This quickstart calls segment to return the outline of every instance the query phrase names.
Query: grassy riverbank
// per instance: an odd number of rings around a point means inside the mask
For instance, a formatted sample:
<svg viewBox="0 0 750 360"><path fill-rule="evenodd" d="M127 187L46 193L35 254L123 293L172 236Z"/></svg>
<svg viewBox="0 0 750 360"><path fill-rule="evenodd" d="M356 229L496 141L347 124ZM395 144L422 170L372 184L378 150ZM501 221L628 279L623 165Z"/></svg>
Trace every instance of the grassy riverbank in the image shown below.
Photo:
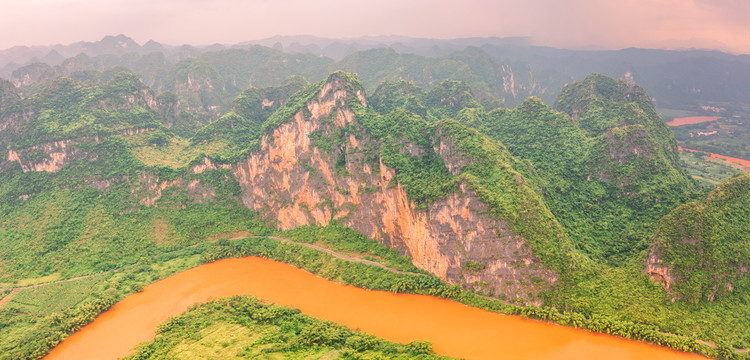
<svg viewBox="0 0 750 360"><path fill-rule="evenodd" d="M431 275L397 273L383 268L337 258L332 255L300 244L280 242L269 238L259 237L233 240L221 240L149 258L115 272L101 274L83 279L19 291L0 311L0 335L4 340L0 347L0 359L40 358L65 337L89 322L124 296L141 290L145 285L180 271L223 258L249 256L258 256L291 264L328 279L368 289L438 296L492 311L532 318L653 343L675 349L694 352L717 358L729 358L740 356L724 345L714 348L701 344L694 338L663 334L658 326L638 324L602 315L588 316L547 307L523 307L502 302L462 290L457 286L451 286ZM412 270L397 254L377 251L379 244L362 237L348 245L335 245L337 240L324 240L339 232L335 229L307 228L288 234L293 237L307 234L314 238L316 233L322 239L308 241L337 248L348 247L348 254L386 262L403 270Z"/></svg>

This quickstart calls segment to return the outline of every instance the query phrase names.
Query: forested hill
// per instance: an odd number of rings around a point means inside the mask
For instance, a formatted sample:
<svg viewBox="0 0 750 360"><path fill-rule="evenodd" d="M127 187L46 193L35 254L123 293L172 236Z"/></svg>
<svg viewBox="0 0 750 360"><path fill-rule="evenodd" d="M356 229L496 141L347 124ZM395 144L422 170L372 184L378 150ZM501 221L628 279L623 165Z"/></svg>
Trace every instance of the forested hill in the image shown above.
<svg viewBox="0 0 750 360"><path fill-rule="evenodd" d="M740 110L750 96L749 56L736 56L714 51L679 51L636 49L609 51L582 51L529 46L521 39L482 38L446 40L397 38L336 40L307 37L269 39L233 45L189 46L171 46L150 41L142 46L123 35L106 37L100 41L48 47L18 47L0 51L0 75L18 84L29 84L61 75L87 78L92 70L103 71L120 65L131 70L158 93L176 95L182 102L182 108L204 123L215 119L227 110L232 100L246 87L278 86L289 74L301 75L314 82L325 79L328 74L338 69L357 73L370 94L384 80L409 80L428 90L447 79L461 80L471 87L477 99L486 106L504 103L508 107L516 106L530 96L536 96L551 105L564 85L579 80L595 72L641 85L648 91L658 108L712 114L710 108L722 109L722 115L730 115ZM188 91L187 84L204 83L202 91Z"/></svg>
<svg viewBox="0 0 750 360"><path fill-rule="evenodd" d="M588 77L583 81L566 86L556 102L556 110L547 106L537 98L531 98L515 109L499 109L488 112L474 109L460 112L459 120L504 143L515 156L529 160L545 183L545 199L579 248L594 258L602 259L613 265L621 264L634 254L648 247L648 238L655 228L659 218L675 207L692 198L697 193L695 184L678 165L674 135L655 112L646 92L637 86L595 74Z"/></svg>
<svg viewBox="0 0 750 360"><path fill-rule="evenodd" d="M750 288L747 275L750 262L750 246L748 239L750 228L750 174L738 173L729 180L718 186L702 199L684 205L676 209L662 219L653 241L648 262L648 273L656 280L661 282L674 298L696 303L706 300L710 301L734 291L745 292Z"/></svg>
<svg viewBox="0 0 750 360"><path fill-rule="evenodd" d="M595 74L561 88L554 108L531 96L514 109L503 107L492 85L467 81L465 64L380 50L369 50L398 64L408 60L431 71L429 86L400 79L372 58L354 54L338 63L308 55L289 55L270 48L256 48L210 52L165 68L174 77L162 78L135 74L121 67L68 72L60 66L24 86L0 81L0 144L7 155L0 164L0 282L13 286L46 278L66 278L120 268L177 249L208 242L214 237L232 233L281 234L321 231L340 242L359 241L386 246L411 261L410 268L484 296L521 305L549 305L593 317L601 316L652 325L685 335L744 344L750 309L746 302L746 229L741 225L728 232L714 231L744 215L747 190L740 175L705 196L677 162L675 136L657 115L649 95L638 85ZM698 254L682 246L698 235L677 236L691 221L701 221L709 232L700 236ZM724 194L733 194L708 214L698 210ZM359 75L342 71L319 72L348 62ZM720 269L702 265L708 261L722 264ZM651 278L663 273L664 285Z"/></svg>

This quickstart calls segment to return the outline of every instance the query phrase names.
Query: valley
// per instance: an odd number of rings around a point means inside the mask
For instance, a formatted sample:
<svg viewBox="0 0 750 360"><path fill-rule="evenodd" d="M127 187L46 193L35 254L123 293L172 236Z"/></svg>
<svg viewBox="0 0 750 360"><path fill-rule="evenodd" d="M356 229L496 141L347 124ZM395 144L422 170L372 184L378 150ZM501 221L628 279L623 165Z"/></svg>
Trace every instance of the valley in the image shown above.
<svg viewBox="0 0 750 360"><path fill-rule="evenodd" d="M61 65L37 65L16 69L12 81L0 80L0 145L7 153L0 162L0 314L0 359L39 359L89 331L85 326L151 295L162 284L179 283L181 304L157 315L125 315L124 319L154 318L113 356L122 356L141 340L155 339L131 358L146 359L211 345L218 353L249 357L268 351L288 357L473 357L451 341L466 339L449 331L464 326L481 330L464 337L494 346L495 338L508 339L504 355L521 358L616 353L626 358L692 356L589 333L593 340L577 340L578 328L717 358L742 358L750 346L749 203L747 164L733 165L732 159L747 159L744 110L721 108L738 116L705 116L693 110L700 99L688 99L680 111L670 96L674 116L662 118L652 94L633 82L590 73L575 81L538 83L511 71L508 60L491 55L494 47L470 48L436 57L400 54L391 49L368 49L337 60L255 46L200 52L174 60L152 55L69 58ZM466 311L490 315L488 323L455 320L432 326L427 317L409 319L409 336L354 320L381 320L392 326L429 305L405 305L394 319L374 312L376 293L391 299L419 299L455 307L431 310L433 315ZM554 330L542 340L526 342L513 338L528 324ZM278 320L234 316L250 308L282 314ZM305 300L349 313L346 317L308 310ZM224 269L197 282L175 280L214 268ZM315 300L312 283L328 288L329 298ZM321 322L267 302L300 309L304 314L340 324ZM196 303L240 294L259 298L234 297L191 308ZM138 305L135 310L157 312L159 305ZM273 286L284 298L261 292ZM349 299L342 289L367 296ZM274 270L254 267L256 263L274 264ZM497 353L477 353L477 358L495 358ZM562 325L535 323L508 314ZM318 277L269 260L290 264Z"/></svg>

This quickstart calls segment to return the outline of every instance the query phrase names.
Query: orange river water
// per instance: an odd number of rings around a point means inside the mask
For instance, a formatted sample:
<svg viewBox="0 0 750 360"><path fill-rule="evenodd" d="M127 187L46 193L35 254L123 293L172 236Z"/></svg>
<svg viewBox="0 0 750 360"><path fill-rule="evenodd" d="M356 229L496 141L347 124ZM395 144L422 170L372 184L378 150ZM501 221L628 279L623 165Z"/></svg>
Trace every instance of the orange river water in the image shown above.
<svg viewBox="0 0 750 360"><path fill-rule="evenodd" d="M128 296L55 348L45 359L115 359L127 355L137 343L153 339L158 324L187 310L193 304L231 295L252 295L262 300L300 309L305 314L345 325L392 341L405 343L414 340L432 341L435 353L466 359L603 359L611 360L630 359L703 359L697 355L678 352L638 342L566 327L495 313L434 297L366 290L329 281L289 265L256 257L223 260L193 268L149 285L140 293Z"/></svg>

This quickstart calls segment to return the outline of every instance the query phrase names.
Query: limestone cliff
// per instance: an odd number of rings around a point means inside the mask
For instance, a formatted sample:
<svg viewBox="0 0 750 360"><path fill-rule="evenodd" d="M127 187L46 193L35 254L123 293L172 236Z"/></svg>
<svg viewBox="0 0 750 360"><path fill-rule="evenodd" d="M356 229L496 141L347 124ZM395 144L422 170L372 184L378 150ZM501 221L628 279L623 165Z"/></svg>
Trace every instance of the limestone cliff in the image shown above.
<svg viewBox="0 0 750 360"><path fill-rule="evenodd" d="M283 230L307 224L326 224L336 220L388 245L411 257L416 265L452 283L457 283L494 293L530 300L538 290L556 281L557 274L543 265L539 258L532 253L525 238L505 219L492 215L487 206L466 182L460 182L453 193L421 206L410 198L400 181L396 179L396 170L385 165L382 158L371 156L380 143L362 128L352 107L367 107L363 91L351 86L344 77L334 74L290 119L262 135L259 148L237 164L233 171L242 189L242 200L246 206L257 211ZM431 150L439 154L453 175L458 175L467 161L448 139L435 139L433 150L410 144L404 150L416 155ZM316 136L338 140L322 144L312 140ZM349 129L347 134L332 137L341 129Z"/></svg>
<svg viewBox="0 0 750 360"><path fill-rule="evenodd" d="M99 136L84 136L82 137L41 143L29 147L16 149L8 148L8 157L5 159L9 162L16 162L20 165L23 172L38 171L53 172L57 172L72 161L84 159L94 160L98 154L94 154L93 159L88 157L91 155L85 150L82 149L82 145L88 143L97 143L101 140ZM136 128L119 131L112 134L104 134L104 136L112 135L129 136L155 130L150 128Z"/></svg>

